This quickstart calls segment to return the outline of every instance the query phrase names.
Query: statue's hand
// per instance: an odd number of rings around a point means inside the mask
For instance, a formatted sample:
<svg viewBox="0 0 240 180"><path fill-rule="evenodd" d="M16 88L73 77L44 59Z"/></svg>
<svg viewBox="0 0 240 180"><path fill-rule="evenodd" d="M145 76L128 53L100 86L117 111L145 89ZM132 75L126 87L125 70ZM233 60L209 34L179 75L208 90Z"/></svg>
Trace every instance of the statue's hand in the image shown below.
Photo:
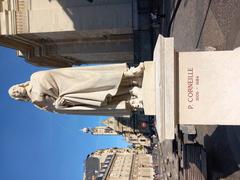
<svg viewBox="0 0 240 180"><path fill-rule="evenodd" d="M43 95L41 101L35 101L33 102L35 106L42 110L53 112L55 108L53 104L54 102L54 98L50 97L52 96L47 95Z"/></svg>
<svg viewBox="0 0 240 180"><path fill-rule="evenodd" d="M124 76L127 77L139 77L143 75L144 67L144 63L140 63L137 67L132 67L126 71L124 72Z"/></svg>

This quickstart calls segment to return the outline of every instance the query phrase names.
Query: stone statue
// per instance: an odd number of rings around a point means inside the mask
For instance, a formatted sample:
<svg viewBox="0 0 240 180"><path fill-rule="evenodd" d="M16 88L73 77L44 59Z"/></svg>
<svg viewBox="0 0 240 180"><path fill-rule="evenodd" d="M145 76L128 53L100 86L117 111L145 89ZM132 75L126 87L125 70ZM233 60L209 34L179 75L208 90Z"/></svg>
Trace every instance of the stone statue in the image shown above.
<svg viewBox="0 0 240 180"><path fill-rule="evenodd" d="M144 68L144 64L142 63L137 67L128 68L126 63L122 64L95 66L74 67L68 68L64 68L42 71L32 74L30 80L24 83L12 86L9 90L9 94L13 99L18 100L31 102L37 107L43 110L60 113L71 114L105 115L122 115L129 114L131 110L135 110L139 108L143 108L143 104L141 96L141 86Z"/></svg>

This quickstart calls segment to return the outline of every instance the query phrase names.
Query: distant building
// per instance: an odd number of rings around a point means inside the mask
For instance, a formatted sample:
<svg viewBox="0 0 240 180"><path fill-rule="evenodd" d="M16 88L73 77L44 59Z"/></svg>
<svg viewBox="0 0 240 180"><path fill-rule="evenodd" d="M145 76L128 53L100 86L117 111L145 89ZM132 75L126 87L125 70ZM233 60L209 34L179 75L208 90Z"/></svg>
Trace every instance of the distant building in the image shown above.
<svg viewBox="0 0 240 180"><path fill-rule="evenodd" d="M89 132L94 135L118 135L118 133L114 130L108 127L104 126L97 126L97 127L90 129L85 133Z"/></svg>
<svg viewBox="0 0 240 180"><path fill-rule="evenodd" d="M95 63L119 63L126 62L131 63L135 60L147 59L148 60L152 58L152 53L149 11L150 6L148 1L143 2L138 0L98 0L94 1L80 0L0 0L0 44L17 50L18 56L24 57L30 63L40 66L63 67L75 65ZM139 21L141 16L141 22Z"/></svg>
<svg viewBox="0 0 240 180"><path fill-rule="evenodd" d="M85 162L85 170L84 179L87 180L125 180L129 179L134 180L153 180L154 170L152 166L152 157L150 154L146 154L142 152L139 152L133 149L106 149L104 150L99 150L95 152L88 156Z"/></svg>
<svg viewBox="0 0 240 180"><path fill-rule="evenodd" d="M94 135L123 135L125 138L127 142L131 143L135 147L139 147L143 146L145 147L149 147L151 146L151 142L150 138L152 134L152 130L153 120L152 120L148 118L146 120L146 116L141 116L137 118L121 117L111 117L104 120L101 122L106 126L98 126L94 128L85 128L84 127L83 132L88 133L90 133Z"/></svg>

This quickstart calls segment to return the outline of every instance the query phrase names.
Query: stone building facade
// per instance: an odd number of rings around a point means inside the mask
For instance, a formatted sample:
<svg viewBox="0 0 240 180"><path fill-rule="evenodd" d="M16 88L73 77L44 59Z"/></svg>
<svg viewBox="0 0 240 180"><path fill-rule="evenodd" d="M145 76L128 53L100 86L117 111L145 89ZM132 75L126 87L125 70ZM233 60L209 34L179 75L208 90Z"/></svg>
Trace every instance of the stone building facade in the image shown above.
<svg viewBox="0 0 240 180"><path fill-rule="evenodd" d="M153 180L154 171L152 165L152 157L150 154L146 154L142 152L137 151L133 149L106 149L104 150L99 150L95 152L88 156L85 162L85 172L84 179L87 180L125 180L129 179L134 180Z"/></svg>
<svg viewBox="0 0 240 180"><path fill-rule="evenodd" d="M136 118L132 117L133 118L125 117L111 117L104 120L101 122L106 126L98 126L94 128L84 128L83 131L87 133L90 133L94 135L122 135L124 136L126 141L131 144L135 147L150 147L151 145L151 140L150 138L153 132L152 131L153 122L152 120L147 118L147 116L141 116Z"/></svg>
<svg viewBox="0 0 240 180"><path fill-rule="evenodd" d="M84 64L97 63L120 63L124 62L133 63L133 60L137 58L151 59L152 51L149 34L146 38L141 32L143 28L147 34L150 27L149 18L144 16L145 19L139 23L139 12L141 5L140 0L99 0L95 1L79 0L0 0L0 45L16 49L18 56L24 57L28 62L39 66L62 67ZM140 39L145 39L141 47ZM140 53L135 53L136 50Z"/></svg>

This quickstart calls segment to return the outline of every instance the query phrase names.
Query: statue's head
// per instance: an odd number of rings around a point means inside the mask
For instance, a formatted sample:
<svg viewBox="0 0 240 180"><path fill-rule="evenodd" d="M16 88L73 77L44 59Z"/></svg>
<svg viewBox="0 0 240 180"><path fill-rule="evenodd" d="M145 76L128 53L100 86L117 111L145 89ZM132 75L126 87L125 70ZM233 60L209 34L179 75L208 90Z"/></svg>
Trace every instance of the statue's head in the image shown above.
<svg viewBox="0 0 240 180"><path fill-rule="evenodd" d="M30 99L27 93L26 87L28 84L28 82L25 83L19 84L18 84L11 87L8 91L9 94L11 98L16 99L14 100L25 101L30 101Z"/></svg>

